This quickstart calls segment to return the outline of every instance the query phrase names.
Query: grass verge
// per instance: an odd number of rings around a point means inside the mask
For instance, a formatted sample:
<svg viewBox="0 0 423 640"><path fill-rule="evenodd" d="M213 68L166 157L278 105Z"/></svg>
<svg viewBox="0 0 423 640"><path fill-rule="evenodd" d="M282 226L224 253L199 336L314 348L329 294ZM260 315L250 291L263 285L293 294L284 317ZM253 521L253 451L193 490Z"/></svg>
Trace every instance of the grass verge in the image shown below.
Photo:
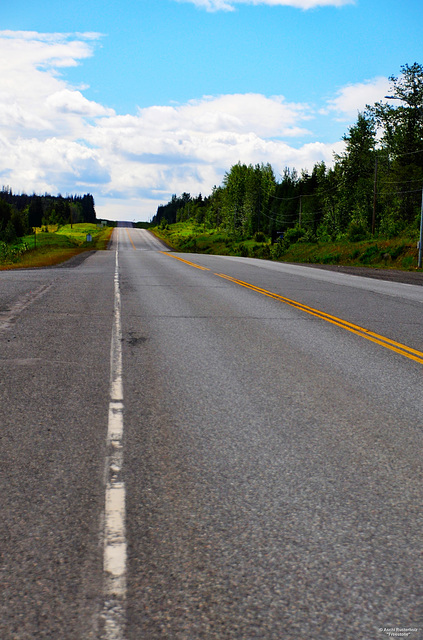
<svg viewBox="0 0 423 640"><path fill-rule="evenodd" d="M354 242L345 240L337 242L317 242L309 243L298 241L289 245L285 243L271 245L269 238L266 242L257 242L252 238L240 238L221 229L207 229L202 225L189 222L168 225L164 228L156 227L150 230L175 250L183 252L204 253L219 255L229 255L269 259L286 262L317 264L325 264L411 271L416 271L418 262L418 251L414 237L402 236L390 239L373 237L365 240Z"/></svg>
<svg viewBox="0 0 423 640"><path fill-rule="evenodd" d="M63 262L83 252L91 250L102 250L107 248L113 229L112 227L105 227L101 228L94 224L83 223L63 226L59 228L51 226L36 230L36 234L25 236L13 245L6 245L0 242L0 270L7 270L19 268L30 268L52 266ZM87 243L87 234L91 235L92 241Z"/></svg>

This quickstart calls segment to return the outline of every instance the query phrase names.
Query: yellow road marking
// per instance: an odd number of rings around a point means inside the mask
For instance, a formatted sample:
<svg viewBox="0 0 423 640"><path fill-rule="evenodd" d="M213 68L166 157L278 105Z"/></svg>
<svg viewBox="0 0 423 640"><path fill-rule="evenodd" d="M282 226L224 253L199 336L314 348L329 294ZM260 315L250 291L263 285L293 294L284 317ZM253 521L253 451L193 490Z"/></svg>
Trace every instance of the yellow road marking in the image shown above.
<svg viewBox="0 0 423 640"><path fill-rule="evenodd" d="M214 275L225 279L231 282L291 306L328 322L395 352L419 363L423 365L423 352L419 351L364 328L332 315L326 313L257 286L237 279L222 273L214 273ZM165 255L173 258L199 269L208 271L211 270L173 255L166 252L160 252Z"/></svg>
<svg viewBox="0 0 423 640"><path fill-rule="evenodd" d="M226 275L216 273L216 275L244 287L285 303L293 307L324 320L387 348L415 361L423 365L423 353L408 346L397 342L386 337L354 324L303 304L280 295Z"/></svg>
<svg viewBox="0 0 423 640"><path fill-rule="evenodd" d="M201 270L209 271L210 269L204 267L191 262L171 254L167 252L163 252L161 251L162 254L180 261L193 267L197 268Z"/></svg>
<svg viewBox="0 0 423 640"><path fill-rule="evenodd" d="M136 248L130 235L128 228L126 228L127 233L130 241L133 247L133 249L137 250L136 249Z"/></svg>

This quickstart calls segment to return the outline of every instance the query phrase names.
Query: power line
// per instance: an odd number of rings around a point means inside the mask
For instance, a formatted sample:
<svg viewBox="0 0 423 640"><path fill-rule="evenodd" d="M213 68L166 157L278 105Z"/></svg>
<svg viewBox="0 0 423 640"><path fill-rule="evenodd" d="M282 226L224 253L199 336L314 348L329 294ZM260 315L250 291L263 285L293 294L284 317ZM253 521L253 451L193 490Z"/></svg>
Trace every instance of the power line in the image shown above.
<svg viewBox="0 0 423 640"><path fill-rule="evenodd" d="M411 193L421 193L421 189L416 189L418 190L400 191L380 191L379 190L378 195L403 195Z"/></svg>
<svg viewBox="0 0 423 640"><path fill-rule="evenodd" d="M291 214L279 216L276 218L268 215L262 211L262 215L268 219L276 222L280 224L291 223L297 220L299 215L298 211L294 212ZM310 212L303 212L303 219L312 216L314 217L324 212L322 208L321 210Z"/></svg>
<svg viewBox="0 0 423 640"><path fill-rule="evenodd" d="M402 181L390 181L382 180L383 182L383 184L408 184L414 182L418 182L422 183L423 178L421 177L422 178L417 178L412 180Z"/></svg>
<svg viewBox="0 0 423 640"><path fill-rule="evenodd" d="M276 200L284 201L295 200L300 198L315 197L319 197L338 189L338 185L333 187L325 191L319 191L318 193L310 194L300 194L296 196L288 197L279 197L274 195L270 196L272 198Z"/></svg>

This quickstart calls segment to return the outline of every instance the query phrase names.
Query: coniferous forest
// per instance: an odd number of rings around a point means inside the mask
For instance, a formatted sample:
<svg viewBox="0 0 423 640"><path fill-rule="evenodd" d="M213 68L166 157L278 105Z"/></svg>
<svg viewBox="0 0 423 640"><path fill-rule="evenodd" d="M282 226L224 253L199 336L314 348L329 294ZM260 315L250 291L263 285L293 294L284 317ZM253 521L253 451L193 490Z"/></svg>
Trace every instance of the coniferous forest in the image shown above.
<svg viewBox="0 0 423 640"><path fill-rule="evenodd" d="M329 168L322 162L316 164L310 172L284 169L280 181L276 179L273 168L268 164L247 165L240 162L232 167L225 175L221 186L215 187L208 197L192 197L187 192L178 197L174 195L168 204L159 206L151 224L157 225L191 220L213 227L223 226L244 237L262 233L275 238L278 233L286 232L305 241L329 241L345 237L353 241L374 234L392 238L408 229L419 228L423 181L423 66L415 63L401 67L401 75L390 77L390 96L381 96L381 100L358 114L356 122L343 137L345 144L344 152L334 157L334 165Z"/></svg>

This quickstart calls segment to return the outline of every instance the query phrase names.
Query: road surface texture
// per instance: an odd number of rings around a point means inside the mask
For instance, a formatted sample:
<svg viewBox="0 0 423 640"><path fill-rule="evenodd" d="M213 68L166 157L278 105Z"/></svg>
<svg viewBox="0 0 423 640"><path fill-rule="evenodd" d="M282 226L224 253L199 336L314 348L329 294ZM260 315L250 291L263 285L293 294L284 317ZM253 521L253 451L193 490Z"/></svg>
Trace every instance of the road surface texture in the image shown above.
<svg viewBox="0 0 423 640"><path fill-rule="evenodd" d="M422 451L423 287L306 267L247 259L170 252L146 230L118 228L108 251L92 253L81 263L57 268L0 273L1 461L1 640L158 640L382 640L388 637L423 638L422 547Z"/></svg>

